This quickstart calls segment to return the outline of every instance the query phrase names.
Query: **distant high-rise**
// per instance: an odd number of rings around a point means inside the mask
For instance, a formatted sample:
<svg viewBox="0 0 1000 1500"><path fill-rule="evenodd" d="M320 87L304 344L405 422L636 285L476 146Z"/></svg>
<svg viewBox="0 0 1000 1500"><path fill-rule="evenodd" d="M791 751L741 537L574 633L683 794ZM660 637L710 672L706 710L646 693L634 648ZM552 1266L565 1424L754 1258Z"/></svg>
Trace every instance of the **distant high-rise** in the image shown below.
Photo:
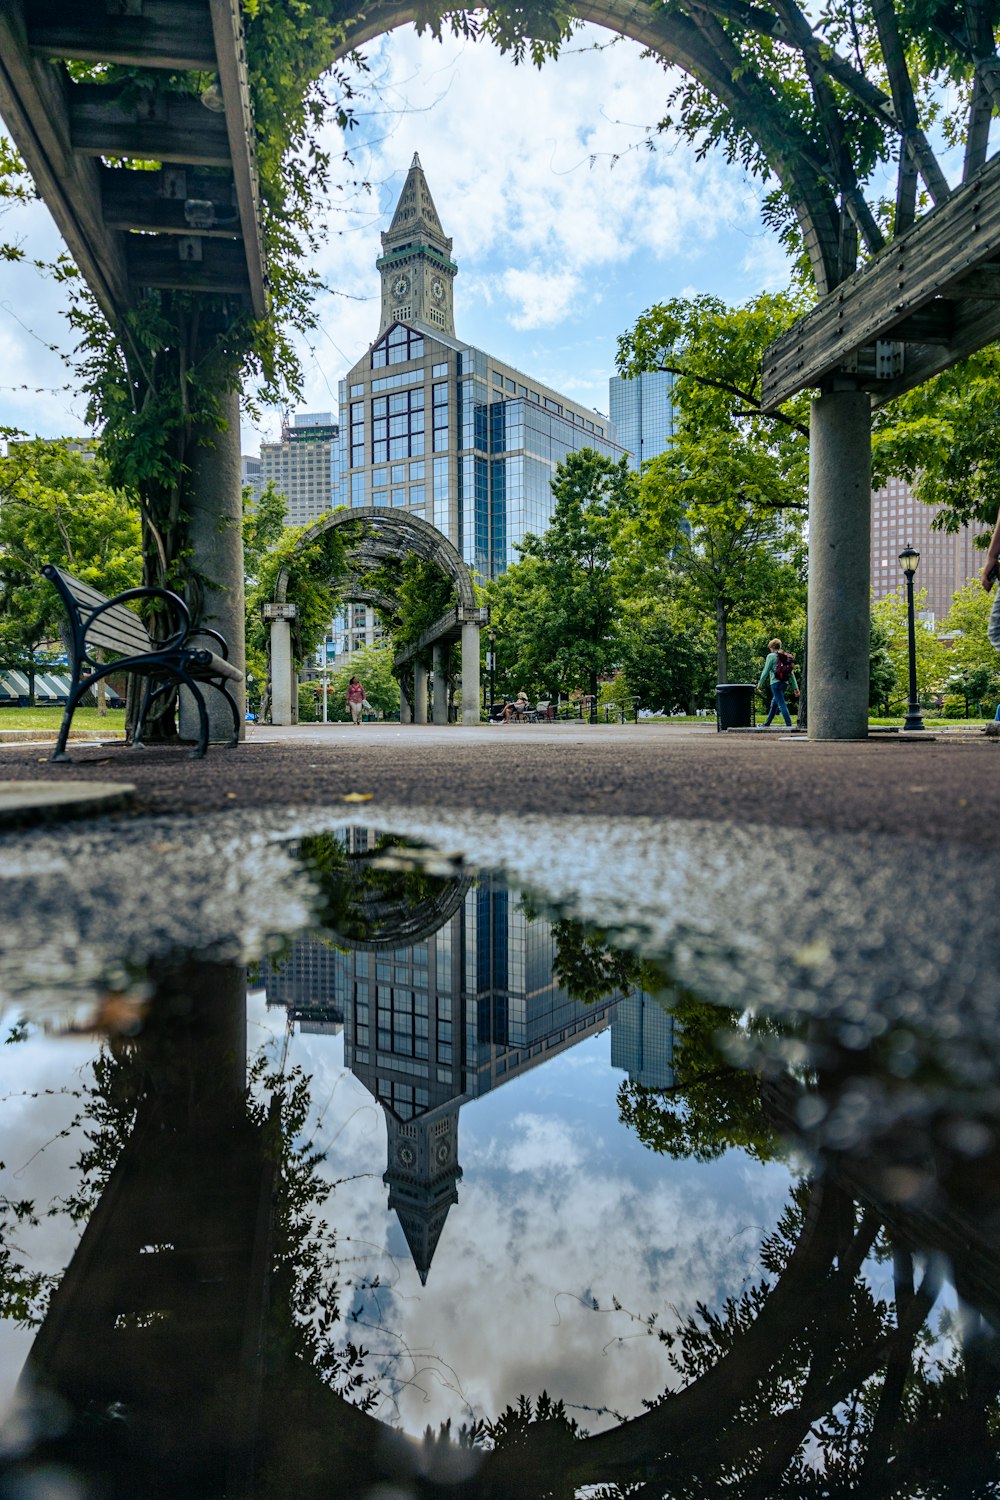
<svg viewBox="0 0 1000 1500"><path fill-rule="evenodd" d="M919 501L908 483L899 479L892 479L872 494L871 515L872 576L873 596L877 600L904 587L904 578L898 560L899 554L910 543L921 553L915 581L916 591L926 590L927 597L923 607L925 619L939 626L949 611L954 594L980 572L983 554L974 546L975 528L964 527L955 533L933 529L932 522L939 511Z"/></svg>
<svg viewBox="0 0 1000 1500"><path fill-rule="evenodd" d="M261 444L259 480L261 490L269 481L285 498L287 503L286 524L290 526L307 525L334 507L339 425L329 412L297 414L291 421L283 421L280 442Z"/></svg>
<svg viewBox="0 0 1000 1500"><path fill-rule="evenodd" d="M609 410L619 443L628 451L630 468L638 473L643 463L667 450L674 431L673 374L663 371L651 371L629 379L614 375L609 381Z"/></svg>
<svg viewBox="0 0 1000 1500"><path fill-rule="evenodd" d="M675 1077L673 1064L675 1033L673 1016L652 996L638 990L620 999L612 1027L611 1046L611 1066L626 1071L632 1082L650 1089L666 1089L673 1086Z"/></svg>

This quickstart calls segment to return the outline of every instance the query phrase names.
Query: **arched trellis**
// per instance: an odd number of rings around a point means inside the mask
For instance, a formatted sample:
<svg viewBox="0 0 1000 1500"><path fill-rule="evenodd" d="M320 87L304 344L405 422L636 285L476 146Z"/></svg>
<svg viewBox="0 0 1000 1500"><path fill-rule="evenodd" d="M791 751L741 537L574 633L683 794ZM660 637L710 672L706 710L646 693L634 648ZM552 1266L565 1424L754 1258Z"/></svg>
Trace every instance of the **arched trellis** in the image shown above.
<svg viewBox="0 0 1000 1500"><path fill-rule="evenodd" d="M402 722L427 722L427 671L422 658L427 649L433 653L433 722L447 722L445 655L453 641L462 640L462 723L479 723L480 667L480 627L488 621L488 611L477 604L472 574L453 544L436 528L416 515L379 506L337 510L305 530L297 546L302 549L333 530L344 528L351 533L346 554L351 571L338 581L344 601L361 602L399 616L400 603L374 585L367 574L389 561L416 556L436 566L455 586L458 602L409 649L398 654L394 664L400 675ZM272 722L291 725L298 719L290 624L295 608L287 600L288 568L285 564L277 576L274 603L266 608L272 629L270 654ZM412 663L414 690L412 702L405 689L403 674Z"/></svg>

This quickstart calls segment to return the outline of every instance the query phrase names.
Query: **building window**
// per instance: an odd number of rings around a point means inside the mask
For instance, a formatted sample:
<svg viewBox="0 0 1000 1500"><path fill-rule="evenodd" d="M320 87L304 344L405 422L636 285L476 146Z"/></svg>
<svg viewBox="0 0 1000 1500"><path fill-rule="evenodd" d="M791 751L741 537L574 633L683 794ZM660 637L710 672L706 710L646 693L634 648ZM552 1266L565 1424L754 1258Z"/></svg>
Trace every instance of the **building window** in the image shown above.
<svg viewBox="0 0 1000 1500"><path fill-rule="evenodd" d="M424 392L421 388L400 392L391 396L380 396L372 398L372 459L375 464L421 455L424 451L425 405ZM400 469L399 476L405 479L405 470Z"/></svg>
<svg viewBox="0 0 1000 1500"><path fill-rule="evenodd" d="M384 489L387 485L387 470L384 468L372 470L372 485L373 489Z"/></svg>
<svg viewBox="0 0 1000 1500"><path fill-rule="evenodd" d="M425 477L425 465L423 461L411 463L410 468L409 477L411 481L423 481Z"/></svg>
<svg viewBox="0 0 1000 1500"><path fill-rule="evenodd" d="M403 323L396 323L373 348L371 358L372 369L385 367L385 366L423 358L424 342L423 336Z"/></svg>
<svg viewBox="0 0 1000 1500"><path fill-rule="evenodd" d="M503 388L503 375L498 371L493 371L493 385L502 390Z"/></svg>
<svg viewBox="0 0 1000 1500"><path fill-rule="evenodd" d="M351 397L356 397L364 394L364 385L360 383L352 384L350 388L350 393Z"/></svg>
<svg viewBox="0 0 1000 1500"><path fill-rule="evenodd" d="M363 473L351 474L351 499L352 507L364 506L365 502L365 476Z"/></svg>
<svg viewBox="0 0 1000 1500"><path fill-rule="evenodd" d="M433 405L433 451L438 452L445 451L448 446L448 430L449 420L448 397L448 384L438 384L433 387L432 401Z"/></svg>
<svg viewBox="0 0 1000 1500"><path fill-rule="evenodd" d="M424 505L425 501L425 489L423 485L411 486L409 494L409 502L411 506L418 505Z"/></svg>
<svg viewBox="0 0 1000 1500"><path fill-rule="evenodd" d="M391 502L393 506L405 506L406 502L406 490L402 488L397 489L393 489L391 493Z"/></svg>
<svg viewBox="0 0 1000 1500"><path fill-rule="evenodd" d="M448 372L448 367L446 362L433 364L431 371L432 378L439 378L446 377Z"/></svg>

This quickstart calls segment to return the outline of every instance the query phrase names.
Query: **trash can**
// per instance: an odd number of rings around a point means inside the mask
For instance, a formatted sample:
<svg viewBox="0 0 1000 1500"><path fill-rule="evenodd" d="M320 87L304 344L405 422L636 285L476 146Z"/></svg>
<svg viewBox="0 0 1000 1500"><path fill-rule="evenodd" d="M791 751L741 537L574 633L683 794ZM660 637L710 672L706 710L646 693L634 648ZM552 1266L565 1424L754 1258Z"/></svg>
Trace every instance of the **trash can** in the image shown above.
<svg viewBox="0 0 1000 1500"><path fill-rule="evenodd" d="M724 731L730 729L752 727L756 688L756 684L739 683L717 684L716 701L717 731Z"/></svg>

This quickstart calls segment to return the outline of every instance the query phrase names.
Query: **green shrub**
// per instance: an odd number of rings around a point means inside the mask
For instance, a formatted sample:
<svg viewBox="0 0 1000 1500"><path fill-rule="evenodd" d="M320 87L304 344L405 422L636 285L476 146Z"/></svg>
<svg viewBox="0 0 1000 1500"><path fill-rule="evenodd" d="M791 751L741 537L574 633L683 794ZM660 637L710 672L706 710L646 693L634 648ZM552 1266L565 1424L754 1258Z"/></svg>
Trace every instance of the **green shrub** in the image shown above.
<svg viewBox="0 0 1000 1500"><path fill-rule="evenodd" d="M298 686L298 719L300 723L316 723L319 718L319 684L313 681L308 682L300 682Z"/></svg>

